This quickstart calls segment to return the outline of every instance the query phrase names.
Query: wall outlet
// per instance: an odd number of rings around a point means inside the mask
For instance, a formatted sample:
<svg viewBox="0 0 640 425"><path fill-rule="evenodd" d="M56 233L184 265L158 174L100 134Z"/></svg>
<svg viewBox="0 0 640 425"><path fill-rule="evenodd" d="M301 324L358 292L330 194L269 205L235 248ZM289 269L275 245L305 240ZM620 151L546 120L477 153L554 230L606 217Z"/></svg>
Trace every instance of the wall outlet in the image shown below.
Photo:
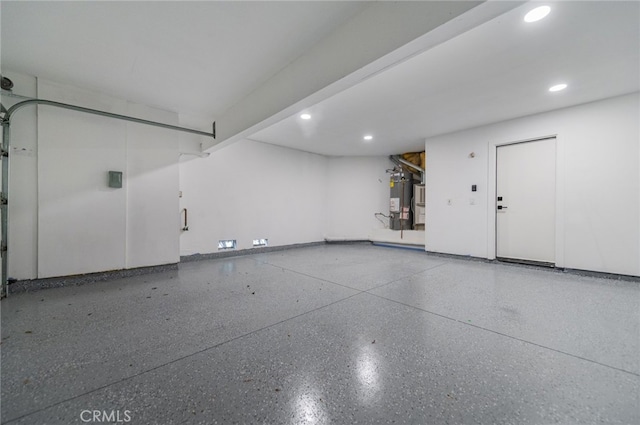
<svg viewBox="0 0 640 425"><path fill-rule="evenodd" d="M469 203L471 205L475 205L475 203L476 203L474 198L470 198Z"/></svg>

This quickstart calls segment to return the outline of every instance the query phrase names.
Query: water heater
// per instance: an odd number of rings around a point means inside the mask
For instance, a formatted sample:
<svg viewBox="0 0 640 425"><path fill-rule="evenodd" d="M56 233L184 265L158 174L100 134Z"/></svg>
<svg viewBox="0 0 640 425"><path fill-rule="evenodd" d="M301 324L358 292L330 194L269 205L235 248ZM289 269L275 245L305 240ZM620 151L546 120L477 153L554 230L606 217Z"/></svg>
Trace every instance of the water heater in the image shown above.
<svg viewBox="0 0 640 425"><path fill-rule="evenodd" d="M413 174L402 171L397 172L393 172L390 177L390 219L389 228L393 230L411 230L413 225L412 202L414 179Z"/></svg>

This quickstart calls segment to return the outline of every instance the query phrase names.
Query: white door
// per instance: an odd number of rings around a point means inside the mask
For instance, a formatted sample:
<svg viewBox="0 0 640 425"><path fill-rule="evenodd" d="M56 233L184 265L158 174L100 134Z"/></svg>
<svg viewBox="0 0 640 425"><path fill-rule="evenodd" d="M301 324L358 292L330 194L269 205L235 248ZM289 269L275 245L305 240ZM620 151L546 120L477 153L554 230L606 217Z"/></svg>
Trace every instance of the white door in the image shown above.
<svg viewBox="0 0 640 425"><path fill-rule="evenodd" d="M555 263L555 189L556 149L555 138L540 140L497 147L496 236L496 256L500 258L548 263Z"/></svg>

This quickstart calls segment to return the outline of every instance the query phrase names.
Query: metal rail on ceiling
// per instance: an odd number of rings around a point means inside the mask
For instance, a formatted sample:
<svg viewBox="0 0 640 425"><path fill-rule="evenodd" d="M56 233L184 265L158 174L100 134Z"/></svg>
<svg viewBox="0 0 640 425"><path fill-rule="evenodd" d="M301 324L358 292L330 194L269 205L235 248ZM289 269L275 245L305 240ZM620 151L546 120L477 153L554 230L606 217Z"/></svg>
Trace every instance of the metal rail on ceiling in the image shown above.
<svg viewBox="0 0 640 425"><path fill-rule="evenodd" d="M2 160L2 191L0 195L1 233L0 253L2 257L2 267L0 297L8 296L8 224L9 178L10 134L11 119L18 110L30 105L43 105L55 107L137 123L209 137L216 138L216 123L213 122L211 133L163 123L117 114L49 100L33 98L25 98L27 99L13 105L7 109L2 105L0 111L3 130L3 136L1 152ZM7 94L12 97L23 98L22 96L6 93L3 89L3 95Z"/></svg>

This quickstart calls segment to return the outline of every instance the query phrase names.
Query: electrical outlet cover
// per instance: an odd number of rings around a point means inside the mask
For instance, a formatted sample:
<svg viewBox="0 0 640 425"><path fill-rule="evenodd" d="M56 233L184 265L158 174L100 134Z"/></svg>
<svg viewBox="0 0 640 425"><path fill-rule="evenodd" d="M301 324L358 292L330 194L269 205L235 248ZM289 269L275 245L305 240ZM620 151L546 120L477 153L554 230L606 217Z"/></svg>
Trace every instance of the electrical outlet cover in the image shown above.
<svg viewBox="0 0 640 425"><path fill-rule="evenodd" d="M122 174L124 173L117 171L109 171L108 174L108 187L113 188L122 188Z"/></svg>

